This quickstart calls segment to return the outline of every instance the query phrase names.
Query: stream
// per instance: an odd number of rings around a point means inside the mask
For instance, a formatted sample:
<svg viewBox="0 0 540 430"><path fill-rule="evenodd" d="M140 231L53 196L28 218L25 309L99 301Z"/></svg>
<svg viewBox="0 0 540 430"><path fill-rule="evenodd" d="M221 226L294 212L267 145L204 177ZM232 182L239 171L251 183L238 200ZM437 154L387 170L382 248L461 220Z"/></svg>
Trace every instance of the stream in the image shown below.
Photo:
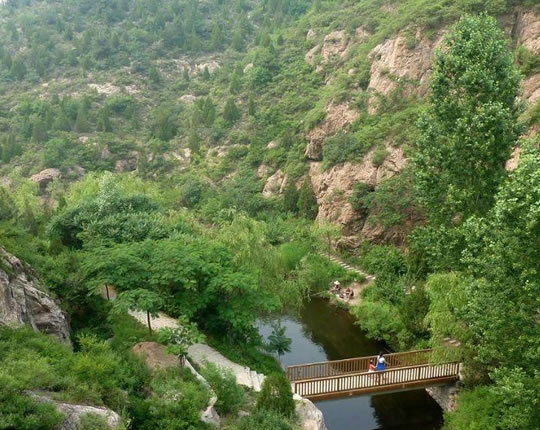
<svg viewBox="0 0 540 430"><path fill-rule="evenodd" d="M285 315L281 317L281 324L286 327L286 335L292 339L291 352L281 355L281 361L284 366L350 358L376 354L381 350L386 351L384 344L368 339L364 332L354 323L354 318L346 311L330 304L327 300L315 298L306 303L298 315ZM358 396L339 399L316 401L316 405L323 413L328 430L439 430L442 425L442 409L423 389L403 392ZM259 332L266 339L271 332L271 321L260 321Z"/></svg>

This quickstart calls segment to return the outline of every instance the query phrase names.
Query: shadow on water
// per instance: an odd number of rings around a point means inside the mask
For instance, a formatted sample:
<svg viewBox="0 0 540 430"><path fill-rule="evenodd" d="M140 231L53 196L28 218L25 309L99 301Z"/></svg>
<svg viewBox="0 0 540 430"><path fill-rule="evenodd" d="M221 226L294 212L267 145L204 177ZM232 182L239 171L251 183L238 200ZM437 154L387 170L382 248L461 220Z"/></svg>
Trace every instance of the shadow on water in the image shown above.
<svg viewBox="0 0 540 430"><path fill-rule="evenodd" d="M314 362L349 358L375 354L387 348L384 344L368 339L363 331L354 323L354 319L348 312L331 305L325 299L312 299L295 315L286 315L281 318L282 325L286 327L286 335L292 339L291 352L285 354L280 358L284 366ZM321 401L315 402L324 415L326 424L329 430L435 430L440 429L442 422L442 412L440 408L423 389L411 391L370 396L368 395ZM267 338L271 331L270 321L260 321L259 330L262 336Z"/></svg>

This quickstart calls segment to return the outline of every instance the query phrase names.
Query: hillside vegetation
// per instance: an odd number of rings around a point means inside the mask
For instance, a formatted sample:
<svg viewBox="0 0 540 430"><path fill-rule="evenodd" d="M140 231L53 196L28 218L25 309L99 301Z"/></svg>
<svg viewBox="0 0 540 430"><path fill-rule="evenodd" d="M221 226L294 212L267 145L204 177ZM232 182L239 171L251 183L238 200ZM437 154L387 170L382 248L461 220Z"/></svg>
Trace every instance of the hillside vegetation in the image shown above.
<svg viewBox="0 0 540 430"><path fill-rule="evenodd" d="M538 296L540 169L540 12L535 0L363 0L359 1L289 0L7 0L0 7L0 245L32 265L71 317L74 352L32 331L4 329L0 332L0 429L56 429L61 418L53 408L33 401L28 392L47 391L62 400L109 407L134 429L206 429L197 416L211 395L184 370L152 376L129 351L136 342L158 340L100 296L103 285L113 285L131 308L155 313L159 310L197 325L212 345L231 358L263 373L282 372L277 362L262 352L256 319L299 307L311 294L324 292L332 279L351 277L320 254L329 248L378 277L363 291L361 303L351 310L366 333L400 350L434 346L438 357L464 360L465 380L457 411L446 414L445 429L534 429L540 419ZM213 375L217 386L224 383L226 429L292 429L299 425L292 414L263 407L269 403L239 389L226 375ZM238 417L240 406L251 410L252 417ZM162 400L184 395L182 404Z"/></svg>

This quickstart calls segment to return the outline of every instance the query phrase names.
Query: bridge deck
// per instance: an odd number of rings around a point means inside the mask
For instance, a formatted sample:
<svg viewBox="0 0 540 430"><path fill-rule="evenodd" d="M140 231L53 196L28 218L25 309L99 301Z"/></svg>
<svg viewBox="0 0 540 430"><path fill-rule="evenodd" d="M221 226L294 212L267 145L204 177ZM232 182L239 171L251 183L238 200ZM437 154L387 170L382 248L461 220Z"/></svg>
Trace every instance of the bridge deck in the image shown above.
<svg viewBox="0 0 540 430"><path fill-rule="evenodd" d="M459 362L446 363L433 365L427 364L392 369L381 372L367 372L292 382L293 391L303 397L310 399L321 399L379 392L418 388L453 382L459 380Z"/></svg>
<svg viewBox="0 0 540 430"><path fill-rule="evenodd" d="M376 362L376 356L369 356L365 357L355 358L299 365L289 366L287 370L287 376L291 382L322 378L367 372L370 359ZM430 362L432 349L414 351L397 353L385 354L388 369L426 364Z"/></svg>

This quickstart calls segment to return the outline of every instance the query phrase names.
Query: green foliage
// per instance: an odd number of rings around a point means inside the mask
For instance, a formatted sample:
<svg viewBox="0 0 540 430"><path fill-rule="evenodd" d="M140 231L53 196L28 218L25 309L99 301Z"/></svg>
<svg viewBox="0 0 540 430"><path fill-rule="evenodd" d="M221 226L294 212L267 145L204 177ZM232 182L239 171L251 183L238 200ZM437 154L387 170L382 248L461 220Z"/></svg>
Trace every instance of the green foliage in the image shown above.
<svg viewBox="0 0 540 430"><path fill-rule="evenodd" d="M149 332L152 333L151 321L151 317L155 318L158 316L158 312L164 307L164 301L158 293L140 288L122 292L119 294L114 302L113 309L117 312L139 311L147 313L147 321ZM172 341L177 338L177 333L169 333L169 340Z"/></svg>
<svg viewBox="0 0 540 430"><path fill-rule="evenodd" d="M229 98L226 103L223 112L223 116L224 120L230 124L232 124L239 120L241 116L240 112L234 100L234 98Z"/></svg>
<svg viewBox="0 0 540 430"><path fill-rule="evenodd" d="M236 415L240 409L246 402L244 391L236 382L236 377L231 371L222 369L211 363L206 363L202 373L205 378L215 392L218 399L216 406L219 414L228 415Z"/></svg>
<svg viewBox="0 0 540 430"><path fill-rule="evenodd" d="M298 213L298 205L299 193L296 186L295 182L292 180L288 180L287 184L283 193L283 202L285 210L292 213Z"/></svg>
<svg viewBox="0 0 540 430"><path fill-rule="evenodd" d="M530 52L525 46L520 46L517 51L516 56L516 60L521 72L526 76L530 76L540 72L540 60L536 54Z"/></svg>
<svg viewBox="0 0 540 430"><path fill-rule="evenodd" d="M183 316L178 319L178 326L174 328L167 327L165 328L161 328L158 333L158 339L160 343L167 345L167 351L179 357L182 363L187 355L189 346L203 341L204 337L198 330L196 325Z"/></svg>
<svg viewBox="0 0 540 430"><path fill-rule="evenodd" d="M508 158L519 134L517 97L520 83L520 75L513 63L513 58L506 46L506 40L495 19L485 16L464 16L454 27L445 40L445 48L436 55L431 78L430 108L420 123L421 133L413 159L419 201L427 208L429 216L434 220L448 224L458 214L464 218L474 214L482 214L492 206L495 191L505 177L504 163Z"/></svg>
<svg viewBox="0 0 540 430"><path fill-rule="evenodd" d="M280 321L279 321L272 324L272 331L268 338L268 343L265 348L271 353L275 352L279 357L285 353L290 351L290 347L292 340L285 335L286 327L282 326Z"/></svg>
<svg viewBox="0 0 540 430"><path fill-rule="evenodd" d="M254 429L261 430L293 430L293 427L281 415L271 411L259 410L252 415L241 419L237 427L234 427L230 430L250 430Z"/></svg>
<svg viewBox="0 0 540 430"><path fill-rule="evenodd" d="M203 429L207 427L200 422L200 411L206 407L209 395L202 385L193 379L188 377L185 373L180 378L177 370L172 369L155 375L150 384L152 395L144 401L138 400L133 410L133 424L136 428L144 430L160 429L169 430L188 430Z"/></svg>
<svg viewBox="0 0 540 430"><path fill-rule="evenodd" d="M263 383L261 391L257 399L256 409L260 411L271 411L285 417L292 417L295 412L295 405L292 394L290 383L284 374L281 372L267 375Z"/></svg>
<svg viewBox="0 0 540 430"><path fill-rule="evenodd" d="M107 419L99 415L92 413L87 413L81 417L79 427L80 430L101 430L107 428L108 424Z"/></svg>
<svg viewBox="0 0 540 430"><path fill-rule="evenodd" d="M298 211L300 215L308 219L314 220L316 218L318 211L318 206L315 194L314 193L311 182L311 178L307 177L304 181L300 189L298 197Z"/></svg>

